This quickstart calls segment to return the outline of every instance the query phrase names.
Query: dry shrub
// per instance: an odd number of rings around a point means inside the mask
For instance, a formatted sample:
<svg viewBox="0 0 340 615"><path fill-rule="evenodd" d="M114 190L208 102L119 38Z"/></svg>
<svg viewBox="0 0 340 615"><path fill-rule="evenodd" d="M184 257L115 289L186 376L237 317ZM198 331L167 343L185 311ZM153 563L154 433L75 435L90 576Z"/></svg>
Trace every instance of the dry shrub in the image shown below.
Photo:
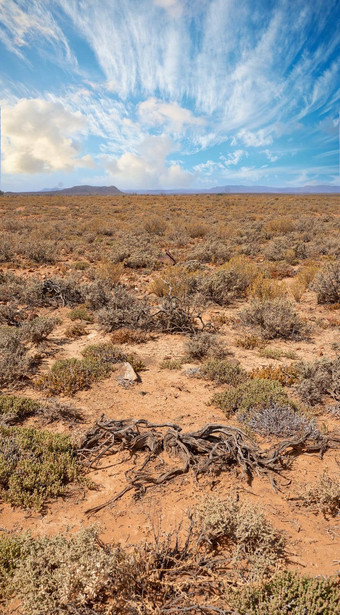
<svg viewBox="0 0 340 615"><path fill-rule="evenodd" d="M13 246L9 238L6 234L1 234L0 237L0 262L2 263L11 261L14 255Z"/></svg>
<svg viewBox="0 0 340 615"><path fill-rule="evenodd" d="M45 340L60 322L59 318L53 317L41 316L43 317L37 317L30 321L25 322L22 326L20 330L23 340L30 342L34 344L38 344Z"/></svg>
<svg viewBox="0 0 340 615"><path fill-rule="evenodd" d="M297 367L293 365L279 365L281 366L270 365L260 368L254 368L250 374L250 378L256 378L273 380L277 381L284 386L291 386L296 383L299 378L299 371Z"/></svg>
<svg viewBox="0 0 340 615"><path fill-rule="evenodd" d="M340 514L340 474L329 475L325 469L321 475L313 485L307 485L304 490L304 492L301 497L303 504L309 507L313 507L321 512L335 516Z"/></svg>
<svg viewBox="0 0 340 615"><path fill-rule="evenodd" d="M229 262L199 281L199 289L206 298L220 305L228 305L233 298L239 297L243 297L246 291L258 274L257 266L242 256L232 258Z"/></svg>
<svg viewBox="0 0 340 615"><path fill-rule="evenodd" d="M310 432L316 435L316 428L315 423L300 412L294 411L296 410L289 405L273 404L267 407L260 409L255 412L248 412L240 413L239 420L244 423L254 431L265 437L271 436L280 437L292 437Z"/></svg>
<svg viewBox="0 0 340 615"><path fill-rule="evenodd" d="M263 226L263 230L265 237L269 238L276 235L283 235L292 232L295 228L295 222L292 217L284 216L285 217L274 218L270 220Z"/></svg>
<svg viewBox="0 0 340 615"><path fill-rule="evenodd" d="M290 339L300 339L306 331L306 327L289 301L283 298L279 297L271 300L253 300L250 305L243 310L240 314L241 321L246 325L258 327L264 339L273 339L277 338Z"/></svg>
<svg viewBox="0 0 340 615"><path fill-rule="evenodd" d="M160 369L177 370L181 369L181 368L186 361L187 360L183 357L178 357L180 358L163 359L159 365Z"/></svg>
<svg viewBox="0 0 340 615"><path fill-rule="evenodd" d="M110 343L104 343L102 344L89 346L84 349L83 353L84 359L79 359L73 358L60 360L55 362L51 369L38 377L35 382L36 388L45 392L46 395L55 395L62 394L70 396L80 390L88 388L95 381L108 377L113 370L116 363L126 360L126 356L118 349Z"/></svg>
<svg viewBox="0 0 340 615"><path fill-rule="evenodd" d="M210 232L210 228L206 223L197 221L193 221L188 224L186 224L186 231L190 237L194 239L197 238L201 238L208 234Z"/></svg>
<svg viewBox="0 0 340 615"><path fill-rule="evenodd" d="M189 339L185 344L185 351L189 359L197 360L201 360L208 357L215 359L223 358L227 353L227 351L217 336L206 332L198 332Z"/></svg>
<svg viewBox="0 0 340 615"><path fill-rule="evenodd" d="M31 239L24 243L21 249L23 255L31 261L41 264L53 264L56 262L57 254L57 247L56 243L47 240L35 239Z"/></svg>
<svg viewBox="0 0 340 615"><path fill-rule="evenodd" d="M296 387L297 392L303 400L309 404L314 405L320 403L325 395L331 395L336 401L340 401L340 356L338 356L335 360L326 359L322 359L313 363L299 363L297 366L299 377L299 381Z"/></svg>
<svg viewBox="0 0 340 615"><path fill-rule="evenodd" d="M79 285L79 281L75 278L62 278L55 276L41 280L32 279L25 288L25 293L24 298L27 303L32 306L48 306L52 305L71 306L76 305L84 301L82 290Z"/></svg>
<svg viewBox="0 0 340 615"><path fill-rule="evenodd" d="M158 215L150 215L147 219L143 224L144 228L149 234L153 235L157 235L161 236L165 234L167 227L167 223L163 218Z"/></svg>
<svg viewBox="0 0 340 615"><path fill-rule="evenodd" d="M319 304L332 303L340 303L340 260L325 266L315 277L313 284L313 290L315 290L317 294L317 300Z"/></svg>
<svg viewBox="0 0 340 615"><path fill-rule="evenodd" d="M75 339L87 334L87 331L85 327L82 323L75 323L65 329L64 334L66 338Z"/></svg>
<svg viewBox="0 0 340 615"><path fill-rule="evenodd" d="M131 293L124 286L117 286L113 291L108 304L98 312L98 321L105 331L112 332L117 329L126 328L149 329L151 322L150 308L145 299L141 300Z"/></svg>
<svg viewBox="0 0 340 615"><path fill-rule="evenodd" d="M152 280L149 288L150 292L160 297L167 297L170 292L172 296L181 298L193 293L197 288L197 272L190 272L184 265L174 265L176 266L166 268L163 272Z"/></svg>
<svg viewBox="0 0 340 615"><path fill-rule="evenodd" d="M248 581L260 578L269 573L278 561L284 556L285 540L281 532L275 529L265 516L261 508L249 502L240 502L237 497L230 496L224 500L216 496L203 499L197 508L196 513L201 531L201 540L207 543L212 549L220 545L230 549L235 569L242 570L245 575L248 567Z"/></svg>
<svg viewBox="0 0 340 615"><path fill-rule="evenodd" d="M281 284L275 280L270 279L265 277L263 273L256 277L251 285L248 290L248 294L251 298L255 298L261 300L268 300L280 297L284 297L287 293L287 289L285 285Z"/></svg>
<svg viewBox="0 0 340 615"><path fill-rule="evenodd" d="M291 350L287 350L287 351L281 349L268 347L269 348L260 348L259 353L261 357L263 357L280 361L283 358L285 358L293 360L297 360L298 356L295 351Z"/></svg>
<svg viewBox="0 0 340 615"><path fill-rule="evenodd" d="M78 307L76 307L69 312L68 317L73 321L78 320L82 320L89 323L93 323L94 319L92 314L87 309L86 305L82 305Z"/></svg>
<svg viewBox="0 0 340 615"><path fill-rule="evenodd" d="M27 347L23 341L21 333L18 328L8 327L0 327L0 387L12 385L17 385L24 382L32 374L38 362L38 358L27 354Z"/></svg>
<svg viewBox="0 0 340 615"><path fill-rule="evenodd" d="M245 349L251 350L263 346L263 340L257 336L253 335L244 335L243 337L237 338L236 342L236 346Z"/></svg>
<svg viewBox="0 0 340 615"><path fill-rule="evenodd" d="M113 263L108 260L102 260L98 265L94 273L95 278L104 281L113 286L119 282L122 276L124 271L124 267L123 263Z"/></svg>
<svg viewBox="0 0 340 615"><path fill-rule="evenodd" d="M230 246L220 241L212 240L208 240L203 243L198 244L188 252L187 257L188 260L198 261L200 263L210 263L223 264L230 259L232 254Z"/></svg>
<svg viewBox="0 0 340 615"><path fill-rule="evenodd" d="M114 344L138 344L145 343L149 339L145 331L126 328L127 327L118 329L112 333L111 338L111 342Z"/></svg>
<svg viewBox="0 0 340 615"><path fill-rule="evenodd" d="M97 310L101 309L105 307L110 303L112 292L112 288L108 281L100 280L100 279L86 285L82 289L83 294L86 303L85 307L93 310ZM80 307L83 309L83 306Z"/></svg>
<svg viewBox="0 0 340 615"><path fill-rule="evenodd" d="M279 261L286 260L287 252L289 257L288 249L289 245L286 238L279 237L274 239L268 243L263 252L265 258L270 261Z"/></svg>

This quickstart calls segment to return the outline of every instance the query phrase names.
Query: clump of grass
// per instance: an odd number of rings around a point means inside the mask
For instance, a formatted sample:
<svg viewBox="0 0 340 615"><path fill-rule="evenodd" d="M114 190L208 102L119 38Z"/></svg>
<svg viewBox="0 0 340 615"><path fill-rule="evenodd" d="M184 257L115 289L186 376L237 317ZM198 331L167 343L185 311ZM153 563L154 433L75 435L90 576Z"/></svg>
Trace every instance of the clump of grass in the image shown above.
<svg viewBox="0 0 340 615"><path fill-rule="evenodd" d="M77 479L80 472L80 467L76 460L75 452L68 436L41 431L32 428L0 427L0 498L14 506L41 510L48 499L62 495L67 484Z"/></svg>
<svg viewBox="0 0 340 615"><path fill-rule="evenodd" d="M163 359L160 364L160 369L177 370L181 369L186 360L184 357L178 357L180 358Z"/></svg>
<svg viewBox="0 0 340 615"><path fill-rule="evenodd" d="M273 404L287 404L288 398L286 393L282 386L279 382L262 379L249 380L235 387L229 389L224 392L215 394L210 402L224 411L227 416L238 411L238 415L242 416L251 410L252 412L264 408L269 407Z"/></svg>
<svg viewBox="0 0 340 615"><path fill-rule="evenodd" d="M260 348L259 352L260 356L265 358L272 359L280 361L283 358L285 358L293 360L297 360L298 356L295 351L289 350L287 351L275 348L271 348L269 347L267 348Z"/></svg>
<svg viewBox="0 0 340 615"><path fill-rule="evenodd" d="M340 589L340 579L334 577L328 578L321 576L314 577L302 576L295 572L284 571L276 574L268 581L243 587L233 594L228 593L228 602L241 615L278 615L282 613L287 613L294 615L306 614L311 615L338 615L338 600Z"/></svg>
<svg viewBox="0 0 340 615"><path fill-rule="evenodd" d="M291 339L300 339L306 331L306 327L289 301L280 297L270 300L255 300L239 314L244 325L258 327L264 339L272 339L276 338Z"/></svg>
<svg viewBox="0 0 340 615"><path fill-rule="evenodd" d="M255 298L261 300L267 300L285 296L287 293L287 289L285 285L281 284L277 281L266 277L262 272L255 279L251 285L248 290L248 294L251 298Z"/></svg>
<svg viewBox="0 0 340 615"><path fill-rule="evenodd" d="M48 395L55 395L62 394L71 396L78 391L89 387L94 382L109 376L113 370L116 363L127 360L125 355L111 343L105 343L103 344L88 346L83 352L84 359L79 359L73 358L56 361L50 370L37 378L35 384L37 389L44 391Z"/></svg>

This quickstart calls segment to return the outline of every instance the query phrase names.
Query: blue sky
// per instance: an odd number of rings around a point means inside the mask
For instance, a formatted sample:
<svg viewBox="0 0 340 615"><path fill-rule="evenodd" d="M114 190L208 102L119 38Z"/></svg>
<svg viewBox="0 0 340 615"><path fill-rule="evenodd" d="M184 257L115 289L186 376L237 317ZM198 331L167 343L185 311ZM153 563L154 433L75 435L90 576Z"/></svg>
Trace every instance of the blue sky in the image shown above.
<svg viewBox="0 0 340 615"><path fill-rule="evenodd" d="M115 185L122 189L192 188L231 184L282 186L302 186L308 184L339 184L340 1L334 0L0 0L0 103L2 107L2 187L6 190L31 190L80 184Z"/></svg>

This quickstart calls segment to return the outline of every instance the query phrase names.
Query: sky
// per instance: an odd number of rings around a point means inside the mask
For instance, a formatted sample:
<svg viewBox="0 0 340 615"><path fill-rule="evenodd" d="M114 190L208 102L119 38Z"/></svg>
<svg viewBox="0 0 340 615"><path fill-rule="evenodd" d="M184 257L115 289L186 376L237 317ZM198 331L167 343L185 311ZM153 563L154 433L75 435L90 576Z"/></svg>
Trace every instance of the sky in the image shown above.
<svg viewBox="0 0 340 615"><path fill-rule="evenodd" d="M16 191L66 187L80 184L115 185L122 190L153 189L207 188L222 185L260 185L284 187L323 184L339 184L340 1L334 0L0 0L0 103L2 111L2 189Z"/></svg>

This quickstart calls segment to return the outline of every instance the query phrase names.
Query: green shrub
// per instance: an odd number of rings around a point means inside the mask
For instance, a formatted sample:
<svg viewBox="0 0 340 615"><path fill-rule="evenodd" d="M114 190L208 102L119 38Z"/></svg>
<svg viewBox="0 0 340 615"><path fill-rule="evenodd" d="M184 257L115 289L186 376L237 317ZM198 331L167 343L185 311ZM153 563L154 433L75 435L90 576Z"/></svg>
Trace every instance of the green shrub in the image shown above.
<svg viewBox="0 0 340 615"><path fill-rule="evenodd" d="M40 431L32 428L0 427L0 498L14 506L41 510L47 499L62 494L66 485L77 478L79 474L79 467L76 460L75 453L68 436Z"/></svg>
<svg viewBox="0 0 340 615"><path fill-rule="evenodd" d="M254 379L243 383L234 388L231 388L224 392L215 394L211 401L211 403L219 407L228 415L238 411L240 417L250 411L255 411L269 406L272 404L287 404L287 395L280 383L264 379Z"/></svg>
<svg viewBox="0 0 340 615"><path fill-rule="evenodd" d="M44 391L49 395L56 395L60 394L69 395L73 395L78 391L89 387L94 381L102 379L110 375L113 370L116 363L126 360L126 356L111 343L105 343L101 344L88 346L83 352L84 359L70 358L56 361L50 370L37 378L35 384L38 389Z"/></svg>
<svg viewBox="0 0 340 615"><path fill-rule="evenodd" d="M10 395L0 395L0 423L9 425L14 424L23 420L29 416L34 415L37 411L39 407L39 403L31 399L24 397L18 397Z"/></svg>
<svg viewBox="0 0 340 615"><path fill-rule="evenodd" d="M212 359L207 361L200 367L197 375L204 379L211 380L219 384L227 384L236 387L247 379L247 373L242 369L238 363L224 360Z"/></svg>
<svg viewBox="0 0 340 615"><path fill-rule="evenodd" d="M285 613L292 615L337 615L339 604L340 578L311 577L301 576L294 572L285 571L277 574L267 582L245 587L237 591L232 600L232 605L242 615L281 615ZM232 595L228 593L228 602Z"/></svg>

